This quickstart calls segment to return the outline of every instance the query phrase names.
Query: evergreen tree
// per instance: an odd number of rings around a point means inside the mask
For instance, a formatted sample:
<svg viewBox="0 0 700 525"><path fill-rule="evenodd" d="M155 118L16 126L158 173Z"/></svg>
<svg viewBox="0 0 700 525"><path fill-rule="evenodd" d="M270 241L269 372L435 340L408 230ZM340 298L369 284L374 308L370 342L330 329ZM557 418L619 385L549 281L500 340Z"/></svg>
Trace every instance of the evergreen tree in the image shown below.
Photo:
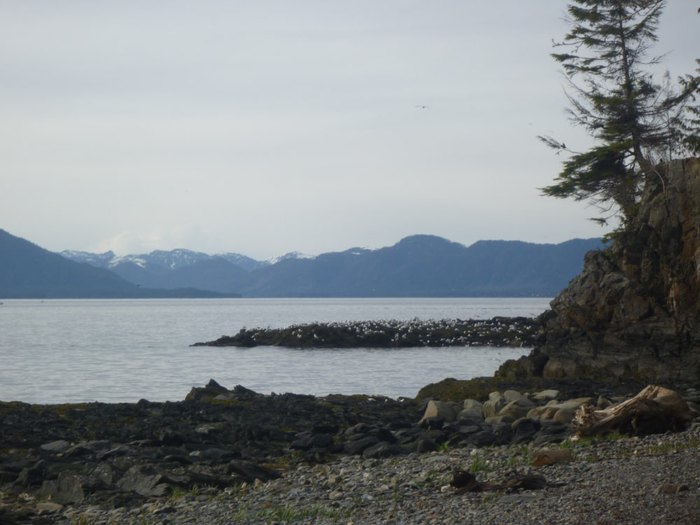
<svg viewBox="0 0 700 525"><path fill-rule="evenodd" d="M567 7L570 30L556 47L564 51L551 56L562 65L570 86L567 94L570 104L569 112L572 122L585 128L595 140L594 146L586 152L571 152L554 184L543 188L543 194L558 197L572 197L578 200L590 199L597 204L619 212L623 221L634 216L639 195L647 177L660 176L654 157L654 152L668 149L678 137L682 127L684 105L690 95L693 80L678 94L669 86L665 89L655 81L649 69L660 60L648 54L657 39L656 30L666 0L573 0ZM569 151L564 144L550 137L539 137L548 145L556 149Z"/></svg>
<svg viewBox="0 0 700 525"><path fill-rule="evenodd" d="M686 112L685 118L680 120L678 124L685 149L691 154L696 155L700 155L700 67L698 67L695 75L688 75L680 80L683 91L689 94L689 101ZM700 58L695 62L700 66Z"/></svg>

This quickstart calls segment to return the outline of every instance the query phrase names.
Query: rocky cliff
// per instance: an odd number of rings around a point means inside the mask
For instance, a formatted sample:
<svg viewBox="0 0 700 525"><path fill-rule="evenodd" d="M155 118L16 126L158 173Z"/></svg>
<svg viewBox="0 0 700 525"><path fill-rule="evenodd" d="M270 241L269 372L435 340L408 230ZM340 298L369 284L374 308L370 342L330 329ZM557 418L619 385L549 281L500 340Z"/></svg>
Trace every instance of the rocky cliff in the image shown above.
<svg viewBox="0 0 700 525"><path fill-rule="evenodd" d="M501 379L540 377L547 379L585 378L601 381L629 381L679 383L700 383L700 158L673 162L661 173L648 182L637 213L608 249L587 254L583 270L551 304L551 310L540 316L544 329L540 343L530 356L506 363L496 374Z"/></svg>

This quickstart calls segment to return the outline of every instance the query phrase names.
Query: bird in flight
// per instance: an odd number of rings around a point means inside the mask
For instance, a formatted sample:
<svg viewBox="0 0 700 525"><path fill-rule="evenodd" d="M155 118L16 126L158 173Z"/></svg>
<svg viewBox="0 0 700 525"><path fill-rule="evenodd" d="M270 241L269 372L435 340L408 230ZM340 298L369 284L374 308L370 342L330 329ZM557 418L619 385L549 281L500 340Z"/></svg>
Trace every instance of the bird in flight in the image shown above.
<svg viewBox="0 0 700 525"><path fill-rule="evenodd" d="M415 107L419 109L428 109L428 106L426 105L416 105Z"/></svg>

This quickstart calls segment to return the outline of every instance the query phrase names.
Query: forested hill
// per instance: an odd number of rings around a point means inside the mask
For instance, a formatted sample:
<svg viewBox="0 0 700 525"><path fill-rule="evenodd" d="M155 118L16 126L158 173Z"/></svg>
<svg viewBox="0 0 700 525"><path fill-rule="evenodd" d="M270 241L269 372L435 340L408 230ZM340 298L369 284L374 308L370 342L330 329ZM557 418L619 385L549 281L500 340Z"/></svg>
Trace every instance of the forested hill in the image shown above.
<svg viewBox="0 0 700 525"><path fill-rule="evenodd" d="M558 244L535 244L516 241L480 241L468 247L436 236L416 235L404 239L392 246L374 250L354 248L341 252L327 253L314 257L286 256L274 262L255 261L236 254L211 255L183 250L117 257L112 254L93 254L77 252L64 252L64 256L108 268L125 279L145 287L156 288L172 288L193 287L225 293L238 292L247 297L336 297L485 296L555 296L581 269L585 252L602 247L600 239L577 239Z"/></svg>
<svg viewBox="0 0 700 525"><path fill-rule="evenodd" d="M602 247L601 241L596 239L574 240L555 245L541 245L515 241L481 241L468 247L434 236L419 235L406 238L393 246L375 250L352 249L343 252L323 254L313 259L290 259L252 272L250 280L242 294L252 296L337 296L341 297L482 296L553 296L564 287L581 269L586 251Z"/></svg>

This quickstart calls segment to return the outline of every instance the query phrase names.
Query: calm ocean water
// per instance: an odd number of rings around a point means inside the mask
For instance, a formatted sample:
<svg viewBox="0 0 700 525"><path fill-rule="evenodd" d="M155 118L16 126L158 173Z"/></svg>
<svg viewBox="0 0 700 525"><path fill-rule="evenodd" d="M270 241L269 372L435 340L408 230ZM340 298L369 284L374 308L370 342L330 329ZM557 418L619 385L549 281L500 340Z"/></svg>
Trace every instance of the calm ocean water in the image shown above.
<svg viewBox="0 0 700 525"><path fill-rule="evenodd" d="M211 377L228 388L240 384L262 393L289 392L323 395L331 393L359 393L413 397L422 386L449 377L466 378L492 374L503 361L523 355L529 349L453 348L299 350L267 347L249 349L190 347L192 343L233 334L243 327L281 327L303 322L399 319L488 318L495 316L537 315L548 307L549 299L440 299L252 299L204 300L5 300L0 307L0 400L45 403L97 401L110 402L134 402L142 398L153 401L182 400L192 386L203 386Z"/></svg>

